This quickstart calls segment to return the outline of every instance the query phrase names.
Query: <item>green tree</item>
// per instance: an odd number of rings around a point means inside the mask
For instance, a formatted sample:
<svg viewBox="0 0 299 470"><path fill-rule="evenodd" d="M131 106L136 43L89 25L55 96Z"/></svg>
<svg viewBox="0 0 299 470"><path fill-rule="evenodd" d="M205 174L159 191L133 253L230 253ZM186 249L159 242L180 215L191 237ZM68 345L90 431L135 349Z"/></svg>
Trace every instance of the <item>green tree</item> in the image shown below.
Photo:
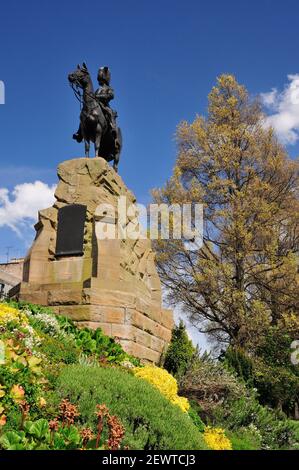
<svg viewBox="0 0 299 470"><path fill-rule="evenodd" d="M164 187L153 191L155 203L202 203L204 208L204 222L203 245L201 249L190 251L183 240L157 240L156 247L160 276L174 305L181 304L202 333L207 333L221 342L254 349L272 324L276 324L284 316L298 315L297 253L299 244L299 208L298 161L291 160L277 140L272 129L265 128L261 109L259 103L250 99L246 90L232 75L222 75L209 95L208 117L197 117L193 123L182 122L177 130L178 156L172 177Z"/></svg>
<svg viewBox="0 0 299 470"><path fill-rule="evenodd" d="M196 350L193 346L191 341L188 336L183 321L180 321L179 325L174 327L170 344L167 350L164 363L164 368L178 379L180 379L185 373L191 362Z"/></svg>
<svg viewBox="0 0 299 470"><path fill-rule="evenodd" d="M248 387L254 387L257 391L260 403L269 407L282 410L291 416L297 417L297 412L299 400L299 368L291 363L290 358L290 350L291 338L276 326L270 328L268 333L263 339L254 356L250 356L245 350L234 348L228 348L225 354L225 364L234 370L239 377L243 379Z"/></svg>

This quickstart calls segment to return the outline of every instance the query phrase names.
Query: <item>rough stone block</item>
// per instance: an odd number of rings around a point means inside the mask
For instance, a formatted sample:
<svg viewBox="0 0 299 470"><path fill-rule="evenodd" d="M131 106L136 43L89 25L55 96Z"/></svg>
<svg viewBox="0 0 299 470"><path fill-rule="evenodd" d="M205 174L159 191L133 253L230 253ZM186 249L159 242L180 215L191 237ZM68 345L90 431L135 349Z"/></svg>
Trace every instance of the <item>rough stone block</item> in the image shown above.
<svg viewBox="0 0 299 470"><path fill-rule="evenodd" d="M158 363L160 358L160 353L135 342L131 341L129 341L121 340L120 343L124 349L127 353L140 358L142 360L147 362L151 362Z"/></svg>
<svg viewBox="0 0 299 470"><path fill-rule="evenodd" d="M166 328L161 325L160 324L157 328L156 332L157 336L167 342L169 342L171 338L171 330L170 330Z"/></svg>
<svg viewBox="0 0 299 470"><path fill-rule="evenodd" d="M31 303L38 304L46 306L47 304L48 298L48 294L47 292L39 291L34 291L34 290L30 292L21 291L21 299L27 302Z"/></svg>
<svg viewBox="0 0 299 470"><path fill-rule="evenodd" d="M63 306L57 306L51 307L57 313L61 315L67 316L69 318L74 321L92 321L91 311L90 310L90 306L88 305L65 305Z"/></svg>
<svg viewBox="0 0 299 470"><path fill-rule="evenodd" d="M112 336L122 339L133 340L134 342L135 338L134 331L132 326L130 325L112 324Z"/></svg>
<svg viewBox="0 0 299 470"><path fill-rule="evenodd" d="M48 292L48 305L68 305L73 304L77 305L82 303L82 289L77 290L64 289L60 289L62 290L52 290Z"/></svg>
<svg viewBox="0 0 299 470"><path fill-rule="evenodd" d="M161 322L162 325L171 330L173 329L174 325L173 313L172 310L168 309L162 309Z"/></svg>
<svg viewBox="0 0 299 470"><path fill-rule="evenodd" d="M163 340L157 337L153 336L151 336L151 349L152 349L160 353L160 355L163 351L163 350L167 343Z"/></svg>
<svg viewBox="0 0 299 470"><path fill-rule="evenodd" d="M145 346L148 348L151 348L152 340L152 336L148 333L138 328L134 327L134 339L136 342Z"/></svg>
<svg viewBox="0 0 299 470"><path fill-rule="evenodd" d="M117 290L100 289L92 288L88 290L91 304L96 304L106 306L117 306L130 307L134 307L136 302L136 297L134 293L130 293Z"/></svg>
<svg viewBox="0 0 299 470"><path fill-rule="evenodd" d="M151 319L158 322L159 323L161 323L161 319L162 315L161 308L158 306L152 304L150 299L142 297L138 297L136 300L136 310L144 314Z"/></svg>
<svg viewBox="0 0 299 470"><path fill-rule="evenodd" d="M151 334L155 335L158 327L159 327L159 324L136 310L132 309L126 309L126 323L131 324L136 327L145 330L150 334Z"/></svg>
<svg viewBox="0 0 299 470"><path fill-rule="evenodd" d="M110 323L123 324L125 321L125 308L121 307L101 306L91 305L91 314L93 321L98 321L106 323L108 322Z"/></svg>

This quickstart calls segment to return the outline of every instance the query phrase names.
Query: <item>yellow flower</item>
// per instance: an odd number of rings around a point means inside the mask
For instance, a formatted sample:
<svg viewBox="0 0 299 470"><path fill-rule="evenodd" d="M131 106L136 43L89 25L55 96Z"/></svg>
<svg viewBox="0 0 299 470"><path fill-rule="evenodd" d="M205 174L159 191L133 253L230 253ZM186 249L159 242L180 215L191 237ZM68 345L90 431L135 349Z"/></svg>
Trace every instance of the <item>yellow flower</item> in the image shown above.
<svg viewBox="0 0 299 470"><path fill-rule="evenodd" d="M22 312L6 304L0 303L0 325L4 325L9 322L12 321L16 321L19 323L28 324L28 321L26 315Z"/></svg>
<svg viewBox="0 0 299 470"><path fill-rule="evenodd" d="M161 393L165 396L174 404L180 407L183 412L187 412L190 407L188 400L186 398L178 396L178 387L176 379L164 369L152 365L148 365L144 367L136 367L133 371L136 376L142 378L158 388Z"/></svg>
<svg viewBox="0 0 299 470"><path fill-rule="evenodd" d="M205 429L204 434L204 439L207 445L213 450L232 450L232 446L230 441L225 435L225 431L221 428L212 428L208 425Z"/></svg>
<svg viewBox="0 0 299 470"><path fill-rule="evenodd" d="M46 406L47 404L46 400L42 397L40 397L39 400L39 407L42 408Z"/></svg>

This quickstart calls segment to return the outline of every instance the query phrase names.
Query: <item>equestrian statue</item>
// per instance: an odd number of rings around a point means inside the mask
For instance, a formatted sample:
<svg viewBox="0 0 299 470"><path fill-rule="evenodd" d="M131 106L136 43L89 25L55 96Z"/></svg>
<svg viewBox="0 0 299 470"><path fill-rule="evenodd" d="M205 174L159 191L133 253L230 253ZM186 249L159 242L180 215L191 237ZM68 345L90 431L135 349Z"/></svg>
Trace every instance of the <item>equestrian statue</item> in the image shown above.
<svg viewBox="0 0 299 470"><path fill-rule="evenodd" d="M73 89L76 96L82 105L80 116L80 124L77 132L73 135L73 139L80 143L84 140L85 146L85 156L89 158L90 142L94 143L96 157L102 157L107 161L113 161L113 168L118 171L119 158L122 145L122 137L120 128L116 124L117 113L111 108L109 103L114 97L114 92L110 85L111 74L107 66L99 68L97 79L100 86L95 92L89 72L84 61L82 66L78 65L76 70L68 75L68 79Z"/></svg>

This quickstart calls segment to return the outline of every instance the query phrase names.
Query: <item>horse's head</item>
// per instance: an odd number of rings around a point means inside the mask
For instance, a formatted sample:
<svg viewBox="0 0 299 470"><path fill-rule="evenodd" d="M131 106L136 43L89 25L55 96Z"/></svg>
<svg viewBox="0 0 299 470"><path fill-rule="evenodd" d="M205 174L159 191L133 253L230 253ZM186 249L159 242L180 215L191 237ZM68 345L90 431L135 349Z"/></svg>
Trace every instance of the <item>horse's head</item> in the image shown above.
<svg viewBox="0 0 299 470"><path fill-rule="evenodd" d="M76 69L68 75L68 79L70 83L71 84L81 88L85 88L88 84L90 81L90 76L86 65L84 61L82 67L79 64Z"/></svg>

